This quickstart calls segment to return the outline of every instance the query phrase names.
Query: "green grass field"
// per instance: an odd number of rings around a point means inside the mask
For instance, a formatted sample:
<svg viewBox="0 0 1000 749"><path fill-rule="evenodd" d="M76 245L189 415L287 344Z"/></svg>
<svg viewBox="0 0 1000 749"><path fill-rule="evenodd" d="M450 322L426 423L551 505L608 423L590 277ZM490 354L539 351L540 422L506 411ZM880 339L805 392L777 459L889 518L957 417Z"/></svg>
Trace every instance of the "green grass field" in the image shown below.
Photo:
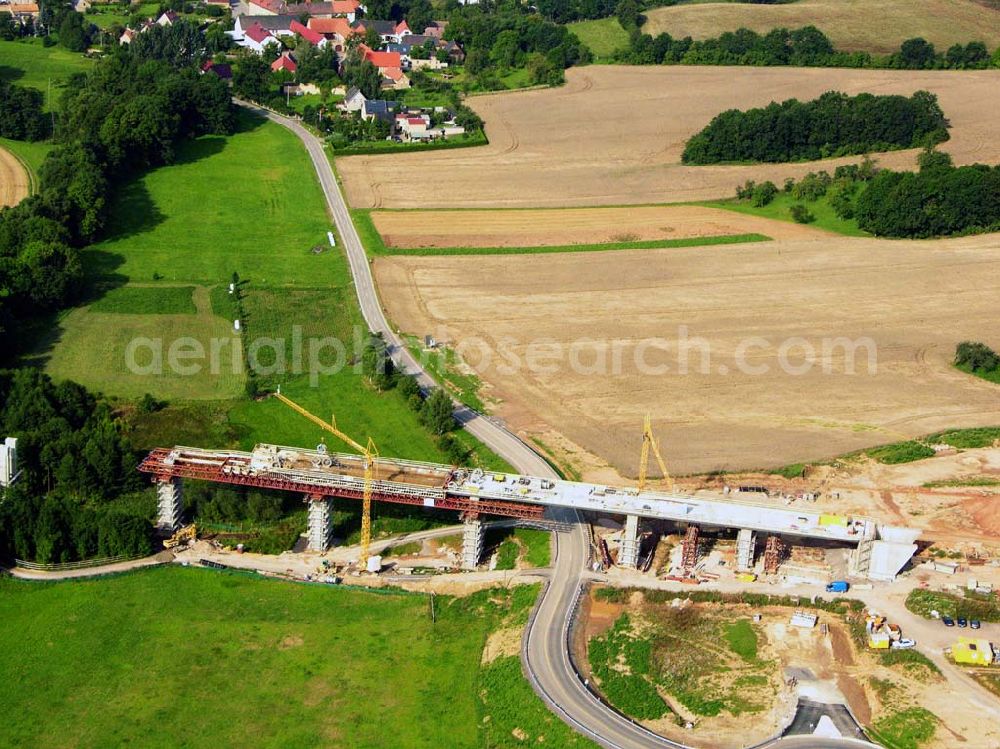
<svg viewBox="0 0 1000 749"><path fill-rule="evenodd" d="M796 200L789 194L783 192L778 194L770 204L758 208L745 201L727 200L701 202L696 204L752 215L792 222L791 207L797 203L804 204L817 220L808 225L847 236L871 236L859 228L855 220L846 220L838 217L825 197L813 202Z"/></svg>
<svg viewBox="0 0 1000 749"><path fill-rule="evenodd" d="M593 52L596 62L609 62L616 51L628 49L629 40L628 35L615 16L601 19L581 21L567 24L567 28L586 46Z"/></svg>
<svg viewBox="0 0 1000 749"><path fill-rule="evenodd" d="M51 108L56 106L64 83L74 73L87 71L93 63L79 53L74 53L58 46L45 48L39 39L32 39L28 41L0 41L0 79L39 89L47 94L46 107Z"/></svg>
<svg viewBox="0 0 1000 749"><path fill-rule="evenodd" d="M182 443L205 447L252 446L258 441L313 447L325 434L277 401L244 399L245 379L232 322L236 314L227 288L235 271L241 277L243 346L262 366L260 385L271 388L281 384L285 392L319 415L337 414L339 427L361 439L371 434L384 455L443 462L447 458L398 392L375 393L352 364L365 334L345 257L328 246L325 204L312 167L298 139L282 127L243 115L239 132L229 138L209 137L181 145L178 163L149 172L123 188L111 208L112 236L85 251L85 261L96 298L91 305L66 312L32 359L57 378L72 378L108 395L135 398L147 393L179 403L162 412L137 417L141 447ZM162 342L163 375L138 375L125 364L129 343L139 337ZM198 374L183 375L169 365L170 344L187 336L200 342L205 357L180 364L201 364ZM468 461L504 470L509 467L464 431L455 436L471 454ZM152 365L152 354L142 347L134 360L141 365ZM187 404L196 400L211 401L200 407ZM301 340L301 357L295 354L296 340ZM219 353L212 365L213 341Z"/></svg>
<svg viewBox="0 0 1000 749"><path fill-rule="evenodd" d="M0 675L7 687L0 708L0 745L11 747L212 746L284 747L299 746L386 747L389 736L393 747L503 747L518 745L511 732L520 726L536 738L544 733L545 746L585 746L533 695L518 669L505 660L480 668L483 640L493 628L523 625L538 587L486 591L460 600L438 595L432 605L427 596L286 583L253 576L170 566L105 579L53 584L0 580L0 631L5 642L18 642L0 652Z"/></svg>

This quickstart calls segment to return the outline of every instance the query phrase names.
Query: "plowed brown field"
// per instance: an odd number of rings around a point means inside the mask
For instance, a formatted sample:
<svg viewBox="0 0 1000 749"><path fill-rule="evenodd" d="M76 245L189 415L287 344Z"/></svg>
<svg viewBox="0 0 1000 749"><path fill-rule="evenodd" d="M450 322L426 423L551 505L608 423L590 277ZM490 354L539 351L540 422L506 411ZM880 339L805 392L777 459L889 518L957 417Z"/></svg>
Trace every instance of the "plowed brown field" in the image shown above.
<svg viewBox="0 0 1000 749"><path fill-rule="evenodd" d="M0 207L15 205L28 195L30 182L28 174L22 165L14 155L0 147Z"/></svg>
<svg viewBox="0 0 1000 749"><path fill-rule="evenodd" d="M490 357L482 375L500 404L496 412L515 428L539 436L562 453L573 447L555 443L555 432L628 475L636 472L643 415L649 410L673 470L689 472L769 466L819 458L945 428L1000 423L999 387L955 370L949 363L961 339L996 341L995 311L1000 303L1000 233L952 240L905 242L836 237L702 248L535 255L379 258L374 268L389 316L404 330L457 345L475 368ZM869 373L867 350L857 350L854 374L848 374L843 350L832 346L824 356L824 339L870 337L878 352L875 374ZM680 329L687 326L688 374L681 374ZM635 356L645 346L645 371ZM779 357L783 344L789 368L783 368ZM767 372L749 372L762 364Z"/></svg>
<svg viewBox="0 0 1000 749"><path fill-rule="evenodd" d="M736 185L749 179L782 181L818 168L830 169L851 159L784 165L715 166L688 167L679 163L685 141L723 110L763 105L792 97L809 100L829 90L909 94L922 88L935 92L953 126L950 141L942 146L959 162L1000 162L1000 138L996 138L996 124L1000 119L1000 71L896 71L878 70L663 66L649 67L594 66L568 70L567 85L561 88L475 97L469 101L486 121L490 144L486 147L421 153L345 157L336 161L351 204L356 207L521 207L627 205L698 200L732 196ZM902 151L880 157L883 166L912 167L916 152Z"/></svg>
<svg viewBox="0 0 1000 749"><path fill-rule="evenodd" d="M838 49L885 54L897 51L901 43L909 38L922 37L936 45L942 52L954 43L985 42L991 51L1000 45L1000 12L973 0L803 0L788 4L768 5L717 2L679 5L652 9L645 13L648 19L642 31L655 35L666 31L676 38L692 37L700 40L744 27L763 33L777 27L795 28L814 24L827 35Z"/></svg>
<svg viewBox="0 0 1000 749"><path fill-rule="evenodd" d="M591 244L690 238L756 233L778 239L814 237L824 233L813 228L776 220L738 214L725 210L696 206L679 205L618 208L546 209L535 210L381 211L372 212L372 219L387 246L403 248L444 247L531 247L549 245Z"/></svg>

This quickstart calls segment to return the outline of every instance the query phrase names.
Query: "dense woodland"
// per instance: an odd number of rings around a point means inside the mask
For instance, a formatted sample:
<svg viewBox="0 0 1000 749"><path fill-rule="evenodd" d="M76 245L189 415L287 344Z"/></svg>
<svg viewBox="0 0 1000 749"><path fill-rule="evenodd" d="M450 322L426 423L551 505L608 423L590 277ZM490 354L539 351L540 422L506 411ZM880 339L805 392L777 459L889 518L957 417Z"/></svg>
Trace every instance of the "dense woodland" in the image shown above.
<svg viewBox="0 0 1000 749"><path fill-rule="evenodd" d="M684 163L701 164L750 161L773 162L808 160L932 145L948 139L947 122L934 94L921 90L910 96L860 94L854 97L832 90L809 103L793 99L746 111L730 110L717 115L710 124L688 141L682 156Z"/></svg>
<svg viewBox="0 0 1000 749"><path fill-rule="evenodd" d="M858 198L856 206L856 217L861 228L878 236L916 238L974 233L1000 230L1000 167L979 164L955 167L947 154L929 150L921 156L919 172L879 171Z"/></svg>
<svg viewBox="0 0 1000 749"><path fill-rule="evenodd" d="M21 478L0 502L0 556L40 561L45 563L70 561L89 557L148 553L151 547L151 527L141 498L132 503L119 500L142 487L142 480L135 470L137 457L119 421L107 405L78 385L69 381L57 383L34 369L0 371L0 433L17 435Z"/></svg>

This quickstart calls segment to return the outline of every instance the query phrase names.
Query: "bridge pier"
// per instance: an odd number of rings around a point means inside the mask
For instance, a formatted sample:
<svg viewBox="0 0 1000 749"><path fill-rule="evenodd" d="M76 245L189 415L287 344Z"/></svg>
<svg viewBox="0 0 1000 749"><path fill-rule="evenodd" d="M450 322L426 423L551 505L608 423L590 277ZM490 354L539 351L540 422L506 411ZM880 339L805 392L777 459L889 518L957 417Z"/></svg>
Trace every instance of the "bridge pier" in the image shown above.
<svg viewBox="0 0 1000 749"><path fill-rule="evenodd" d="M308 547L309 551L326 552L330 546L333 531L331 520L332 506L333 502L332 498L319 495L306 495L306 500L309 504L308 515Z"/></svg>
<svg viewBox="0 0 1000 749"><path fill-rule="evenodd" d="M618 559L618 566L633 569L637 568L640 548L639 531L639 518L635 515L627 515L623 529L623 534Z"/></svg>
<svg viewBox="0 0 1000 749"><path fill-rule="evenodd" d="M740 529L737 536L736 563L737 567L737 571L743 572L752 570L754 566L756 545L756 533L749 529Z"/></svg>
<svg viewBox="0 0 1000 749"><path fill-rule="evenodd" d="M183 507L183 488L182 479L175 477L158 480L157 485L158 511L157 528L162 531L173 534L180 526Z"/></svg>
<svg viewBox="0 0 1000 749"><path fill-rule="evenodd" d="M478 565L483 552L485 537L485 529L477 513L464 513L462 519L464 524L463 529L461 561L461 568L468 571L475 570Z"/></svg>

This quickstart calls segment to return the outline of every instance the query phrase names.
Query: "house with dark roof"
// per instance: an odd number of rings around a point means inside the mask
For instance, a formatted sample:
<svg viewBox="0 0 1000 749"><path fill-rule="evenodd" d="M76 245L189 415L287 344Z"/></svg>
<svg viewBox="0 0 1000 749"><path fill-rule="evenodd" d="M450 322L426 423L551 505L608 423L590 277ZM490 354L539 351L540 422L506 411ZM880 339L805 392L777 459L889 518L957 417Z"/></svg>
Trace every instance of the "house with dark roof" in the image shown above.
<svg viewBox="0 0 1000 749"><path fill-rule="evenodd" d="M365 100L360 110L362 118L366 120L377 119L387 122L391 128L394 124L396 114L399 108L398 102L383 100Z"/></svg>
<svg viewBox="0 0 1000 749"><path fill-rule="evenodd" d="M267 30L276 37L289 36L294 36L295 32L291 28L292 23L297 22L297 17L290 15L256 16L238 15L234 22L234 28L229 34L237 41L243 36L248 28L255 25Z"/></svg>
<svg viewBox="0 0 1000 749"><path fill-rule="evenodd" d="M225 63L215 63L211 61L206 61L201 67L201 73L206 74L210 73L213 74L230 85L232 85L232 70L230 65Z"/></svg>
<svg viewBox="0 0 1000 749"><path fill-rule="evenodd" d="M364 18L352 24L352 28L362 34L366 34L369 29L374 29L379 35L382 42L387 43L393 42L398 43L406 36L412 33L405 20L399 22L379 20Z"/></svg>

